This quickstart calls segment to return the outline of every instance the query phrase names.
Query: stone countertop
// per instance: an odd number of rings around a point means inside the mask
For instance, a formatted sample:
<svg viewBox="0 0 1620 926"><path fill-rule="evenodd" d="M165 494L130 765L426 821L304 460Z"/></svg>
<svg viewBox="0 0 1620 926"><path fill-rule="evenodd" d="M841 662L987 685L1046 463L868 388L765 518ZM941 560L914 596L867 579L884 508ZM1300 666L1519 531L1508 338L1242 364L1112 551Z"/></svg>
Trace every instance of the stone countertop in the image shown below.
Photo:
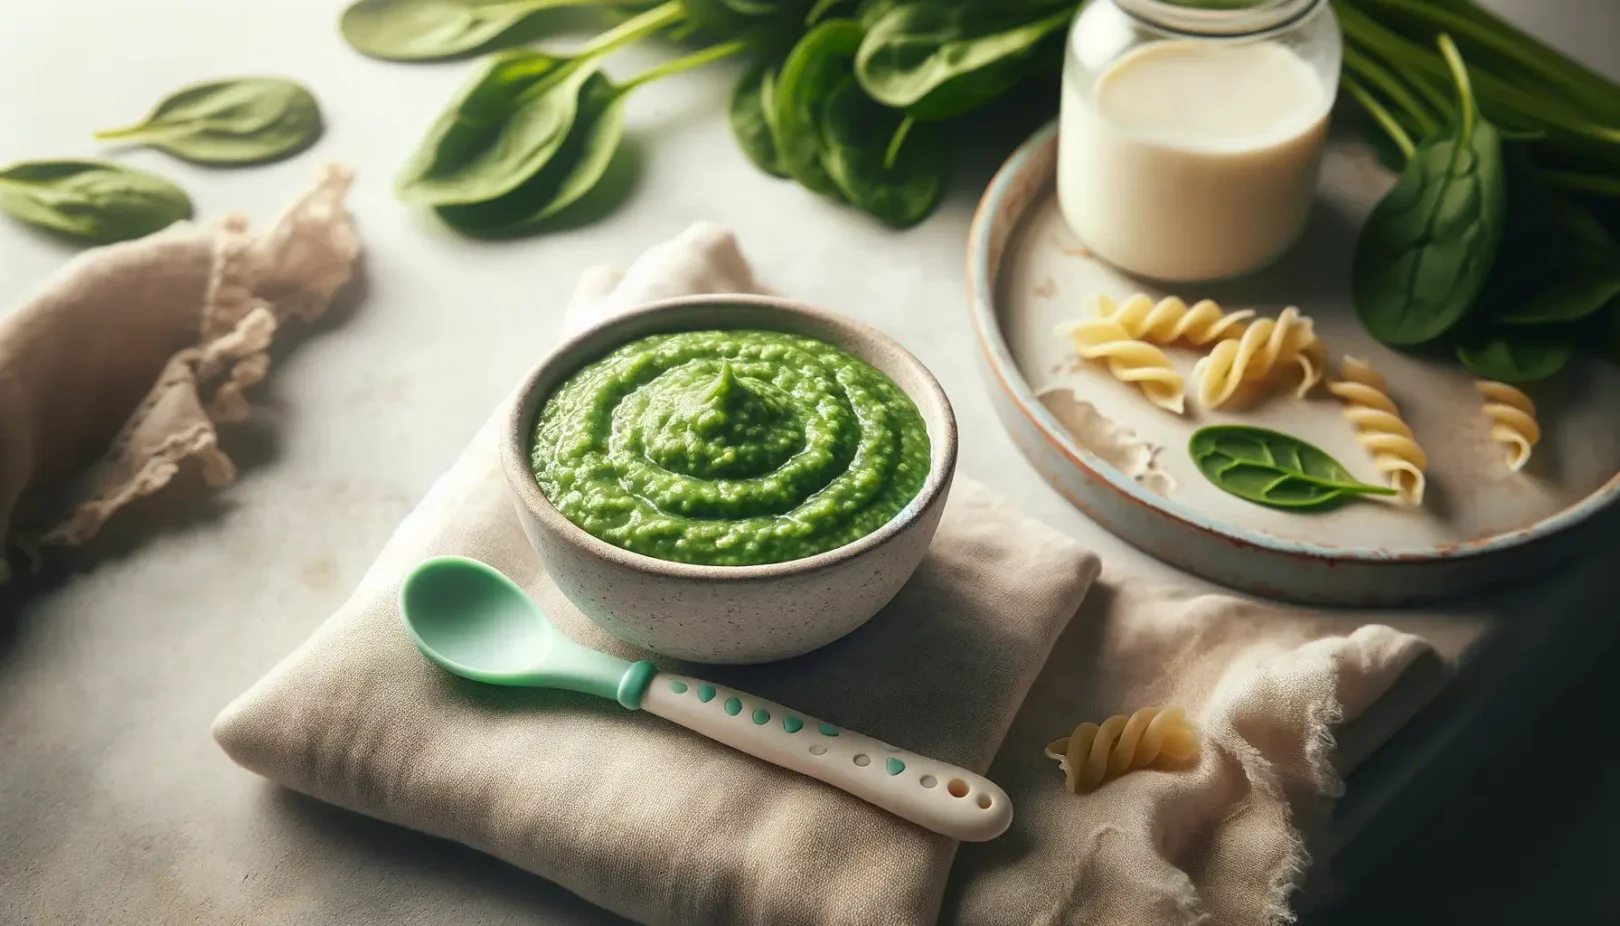
<svg viewBox="0 0 1620 926"><path fill-rule="evenodd" d="M172 88L219 74L286 73L311 85L324 105L329 130L315 149L288 162L245 170L211 171L138 150L119 160L165 172L191 190L203 221L234 209L267 223L307 184L319 159L344 159L359 171L349 203L364 241L363 279L332 318L279 357L252 419L223 438L243 472L224 493L170 492L122 515L92 547L52 569L25 600L14 586L0 600L0 923L609 923L615 920L558 888L468 850L333 809L275 787L231 764L208 736L214 714L298 644L345 598L391 531L552 339L579 272L590 263L621 264L701 218L732 226L763 281L777 291L868 320L903 342L936 372L955 404L964 435L961 467L1103 555L1112 577L1134 574L1207 587L1117 541L1073 509L1031 471L997 423L978 375L962 283L966 229L980 189L1039 114L996 113L997 130L964 133L948 199L920 228L898 233L751 168L731 143L723 110L735 71L726 64L654 84L630 100L622 199L568 232L500 243L466 241L392 196L392 174L474 63L394 65L359 57L336 34L337 0L144 0L8 0L0 15L0 160L98 155L90 131L133 121ZM1557 580L1557 604L1543 606L1538 589L1440 611L1345 614L1346 623L1377 619L1431 634L1449 655L1470 655L1505 679L1570 621L1590 612L1607 577L1590 569ZM1620 7L1581 0L1498 0L1490 4L1610 74L1620 74L1611 39L1620 33ZM9 222L0 222L0 307L16 304L73 249ZM1475 702L1455 698L1448 715L1422 719L1418 729L1449 730L1477 712ZM1549 688L1583 655L1578 647L1534 672ZM647 47L609 65L620 75L653 60ZM1410 778L1396 769L1365 791L1388 794ZM1521 639L1517 614L1544 610L1537 632ZM1441 740L1437 731L1394 752L1417 755ZM1367 819L1386 803L1365 799Z"/></svg>

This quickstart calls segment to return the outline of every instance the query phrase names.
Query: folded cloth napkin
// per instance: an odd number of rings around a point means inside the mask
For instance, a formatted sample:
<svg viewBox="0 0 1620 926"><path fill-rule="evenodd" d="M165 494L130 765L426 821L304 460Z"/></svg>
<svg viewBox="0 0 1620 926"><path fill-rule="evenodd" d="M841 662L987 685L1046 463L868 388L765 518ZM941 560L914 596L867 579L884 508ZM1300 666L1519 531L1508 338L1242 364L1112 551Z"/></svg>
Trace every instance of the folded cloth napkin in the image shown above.
<svg viewBox="0 0 1620 926"><path fill-rule="evenodd" d="M1013 797L1016 819L1005 837L961 851L940 918L949 923L1258 924L1283 920L1306 860L1300 828L1338 785L1330 725L1357 717L1427 647L1417 638L1375 625L1344 636L1340 621L1221 596L1191 596L1120 577L1087 593L1097 572L1096 558L1047 528L1018 516L985 487L959 476L929 558L896 600L864 628L812 655L764 667L687 668L930 755L990 773ZM304 645L219 715L214 735L235 761L280 783L345 807L468 844L545 876L603 906L647 924L920 924L936 921L955 846L819 783L780 771L658 720L568 693L489 690L437 672L409 647L394 604L404 572L425 556L452 552L487 560L519 581L571 637L630 658L638 655L578 614L537 564L507 501L494 443L499 412L399 529L350 600ZM1084 720L1172 701L1187 708L1205 737L1196 769L1134 772L1088 797L1071 796L1042 746ZM653 297L760 289L729 233L703 224L645 254L624 273L588 271L564 324L570 329Z"/></svg>
<svg viewBox="0 0 1620 926"><path fill-rule="evenodd" d="M87 251L61 268L30 301L0 321L0 582L6 578L5 550L14 545L32 553L42 546L84 543L119 507L164 487L187 459L196 461L207 484L218 485L234 479L234 465L217 447L216 422L241 420L249 411L242 391L265 377L269 365L267 350L280 324L293 315L309 320L321 314L352 271L359 244L342 202L352 175L343 165L327 165L313 186L267 229L254 232L245 216L233 214L206 226L183 221L146 238Z"/></svg>
<svg viewBox="0 0 1620 926"><path fill-rule="evenodd" d="M934 922L956 845L812 779L776 768L651 716L575 693L487 688L450 676L422 659L404 633L395 603L404 573L424 557L454 553L485 560L518 581L569 637L630 659L643 655L599 629L569 603L537 561L516 517L497 459L498 412L396 532L355 593L307 642L219 716L214 735L233 760L271 779L329 802L467 844L536 872L611 910L648 924L922 924ZM899 596L868 624L838 642L798 659L757 667L690 666L655 657L660 667L715 679L915 751L981 771L987 768L1058 633L1076 612L1100 565L1076 543L1016 514L980 484L958 478L929 555ZM753 281L729 234L701 226L639 259L621 281L609 272L588 273L568 322L575 327L596 313L679 292L750 290Z"/></svg>

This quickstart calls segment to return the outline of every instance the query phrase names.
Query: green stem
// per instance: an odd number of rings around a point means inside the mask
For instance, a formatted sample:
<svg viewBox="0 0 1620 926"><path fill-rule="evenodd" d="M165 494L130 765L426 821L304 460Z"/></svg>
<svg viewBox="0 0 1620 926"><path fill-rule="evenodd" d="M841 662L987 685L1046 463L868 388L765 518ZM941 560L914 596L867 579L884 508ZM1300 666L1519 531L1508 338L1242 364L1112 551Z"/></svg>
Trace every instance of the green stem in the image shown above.
<svg viewBox="0 0 1620 926"><path fill-rule="evenodd" d="M1478 18L1431 3L1420 3L1409 0L1360 0L1360 2L1412 18L1471 42L1548 81L1562 86L1566 91L1578 94L1590 103L1613 112L1612 106L1620 89L1610 82L1576 64L1565 56L1544 47L1522 32L1504 23L1487 19L1480 10L1471 6L1463 8Z"/></svg>
<svg viewBox="0 0 1620 926"><path fill-rule="evenodd" d="M1390 112L1361 84L1353 76L1345 75L1342 79L1343 87L1379 125L1390 139L1408 160L1415 154L1415 146L1410 137Z"/></svg>
<svg viewBox="0 0 1620 926"><path fill-rule="evenodd" d="M1438 45L1458 89L1462 120L1460 138L1471 138L1477 118L1477 109L1467 67L1449 34L1441 34L1438 40Z"/></svg>
<svg viewBox="0 0 1620 926"><path fill-rule="evenodd" d="M1374 85L1412 118L1423 136L1431 135L1439 130L1440 124L1429 111L1411 95L1400 81L1380 64L1347 45L1344 52L1344 63L1346 68Z"/></svg>
<svg viewBox="0 0 1620 926"><path fill-rule="evenodd" d="M743 51L748 47L741 39L708 47L692 54L674 59L649 69L630 79L621 87L622 92L628 92L645 84L731 56Z"/></svg>
<svg viewBox="0 0 1620 926"><path fill-rule="evenodd" d="M630 44L679 20L686 14L682 0L669 0L663 4L636 16L597 36L570 56L579 61L596 58Z"/></svg>
<svg viewBox="0 0 1620 926"><path fill-rule="evenodd" d="M886 149L883 165L886 171L893 168L905 141L916 121L915 117L908 115L902 121L897 128Z"/></svg>
<svg viewBox="0 0 1620 926"><path fill-rule="evenodd" d="M1620 197L1620 177L1599 176L1569 171L1544 169L1540 171L1541 175L1558 187L1570 191L1595 195Z"/></svg>

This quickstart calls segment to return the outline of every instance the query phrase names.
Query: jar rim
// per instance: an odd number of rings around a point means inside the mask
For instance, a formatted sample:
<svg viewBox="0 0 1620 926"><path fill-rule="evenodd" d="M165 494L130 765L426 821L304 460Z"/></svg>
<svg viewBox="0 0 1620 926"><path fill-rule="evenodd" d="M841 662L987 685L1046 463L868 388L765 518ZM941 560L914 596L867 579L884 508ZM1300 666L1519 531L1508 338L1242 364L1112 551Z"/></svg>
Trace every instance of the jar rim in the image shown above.
<svg viewBox="0 0 1620 926"><path fill-rule="evenodd" d="M1152 27L1194 36L1225 37L1240 37L1275 31L1294 24L1325 4L1327 0L1253 0L1248 5L1227 7L1193 6L1182 0L1114 0L1115 4L1128 15Z"/></svg>

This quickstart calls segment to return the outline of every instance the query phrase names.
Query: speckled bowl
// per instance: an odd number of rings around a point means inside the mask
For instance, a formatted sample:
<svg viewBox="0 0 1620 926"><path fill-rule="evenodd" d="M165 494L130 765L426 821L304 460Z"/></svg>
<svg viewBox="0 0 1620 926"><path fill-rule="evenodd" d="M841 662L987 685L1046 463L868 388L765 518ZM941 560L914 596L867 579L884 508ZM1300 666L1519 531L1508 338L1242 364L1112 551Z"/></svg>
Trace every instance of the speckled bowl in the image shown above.
<svg viewBox="0 0 1620 926"><path fill-rule="evenodd" d="M624 313L569 338L538 364L524 382L502 434L503 468L528 538L558 586L581 611L611 633L638 646L672 657L711 663L756 663L799 656L859 628L895 595L921 562L936 530L954 474L957 452L956 424L949 400L931 373L902 346L866 324L790 301L760 296L716 295L662 300ZM914 400L927 426L931 445L929 474L920 492L896 517L873 533L844 546L804 559L759 566L707 566L670 562L623 550L589 534L562 516L541 493L530 468L531 429L546 398L571 374L622 344L654 333L725 328L770 329L813 337L843 349L885 373Z"/></svg>

